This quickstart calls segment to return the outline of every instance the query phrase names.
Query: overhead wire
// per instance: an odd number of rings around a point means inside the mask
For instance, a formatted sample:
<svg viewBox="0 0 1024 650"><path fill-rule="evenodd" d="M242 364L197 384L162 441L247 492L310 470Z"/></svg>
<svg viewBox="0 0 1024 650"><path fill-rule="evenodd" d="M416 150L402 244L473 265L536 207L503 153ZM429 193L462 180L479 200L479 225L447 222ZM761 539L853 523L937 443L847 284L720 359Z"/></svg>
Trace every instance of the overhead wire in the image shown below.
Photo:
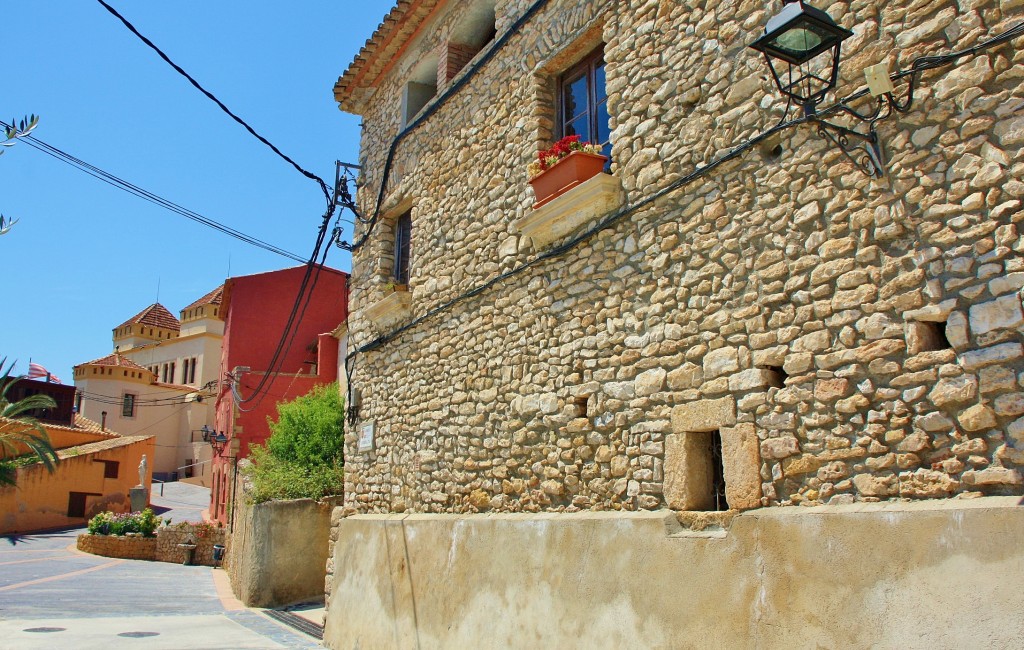
<svg viewBox="0 0 1024 650"><path fill-rule="evenodd" d="M296 254L240 231L173 202L74 156L33 136L27 136L21 139L25 144L62 162L76 168L101 181L200 224L211 228L245 243L278 255L303 263L305 259ZM4 121L0 120L0 127L8 127Z"/></svg>
<svg viewBox="0 0 1024 650"><path fill-rule="evenodd" d="M272 143L257 132L246 122L228 108L225 104L209 91L204 88L196 79L173 61L156 45L115 9L103 0L97 0L106 10L114 16L130 31L149 47L178 73L205 96L212 101L225 113L249 132L253 136L303 175L319 184L329 205L332 201L332 196L325 181L318 176L304 169Z"/></svg>
<svg viewBox="0 0 1024 650"><path fill-rule="evenodd" d="M97 0L106 10L117 18L128 29L193 86L211 100L224 112L303 175L317 182L324 194L327 201L327 209L317 235L316 243L309 259L304 261L306 269L286 324L267 370L257 387L255 394L241 401L247 402L258 398L267 381L267 377L279 371L301 320L300 309L303 315L319 278L319 270L316 263L322 249L330 221L337 207L337 187L333 194L323 179L304 169L233 112L221 101L203 86L142 33L123 16L103 0ZM358 217L354 202L350 201L345 204ZM321 265L326 261L327 251L324 251Z"/></svg>

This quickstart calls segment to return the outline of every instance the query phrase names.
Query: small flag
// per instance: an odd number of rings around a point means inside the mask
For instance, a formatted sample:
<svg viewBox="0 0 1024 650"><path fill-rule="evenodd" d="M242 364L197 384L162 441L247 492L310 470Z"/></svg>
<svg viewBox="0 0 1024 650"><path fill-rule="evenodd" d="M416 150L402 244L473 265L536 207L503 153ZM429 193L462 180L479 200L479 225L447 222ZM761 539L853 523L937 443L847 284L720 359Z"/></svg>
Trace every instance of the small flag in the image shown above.
<svg viewBox="0 0 1024 650"><path fill-rule="evenodd" d="M40 378L44 378L50 382L59 384L62 383L58 378L50 373L42 365L30 362L27 378L31 379Z"/></svg>

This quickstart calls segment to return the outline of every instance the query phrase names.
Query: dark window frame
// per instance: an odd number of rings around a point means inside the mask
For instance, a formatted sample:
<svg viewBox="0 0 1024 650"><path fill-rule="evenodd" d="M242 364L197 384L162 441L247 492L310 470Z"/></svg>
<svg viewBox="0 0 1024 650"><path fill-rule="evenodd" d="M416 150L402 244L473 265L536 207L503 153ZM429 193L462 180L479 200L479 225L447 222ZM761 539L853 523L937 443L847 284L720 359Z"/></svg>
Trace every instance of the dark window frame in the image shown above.
<svg viewBox="0 0 1024 650"><path fill-rule="evenodd" d="M95 462L104 464L104 479L117 479L119 474L119 461L97 459Z"/></svg>
<svg viewBox="0 0 1024 650"><path fill-rule="evenodd" d="M394 259L392 271L392 276L395 284L404 285L409 285L411 258L411 232L412 228L411 217L411 209L398 217L395 222L394 229L394 244L393 251Z"/></svg>
<svg viewBox="0 0 1024 650"><path fill-rule="evenodd" d="M136 399L136 395L132 393L124 393L122 399L122 409L121 413L122 417L131 418L135 417Z"/></svg>
<svg viewBox="0 0 1024 650"><path fill-rule="evenodd" d="M598 140L601 129L600 108L603 104L607 114L607 97L606 82L602 84L600 80L604 78L604 74L598 75L599 69L603 70L605 63L603 58L604 48L602 44L560 75L557 80L557 105L556 122L558 138L577 134L571 123L577 121L586 114L588 134L581 134L586 142ZM587 105L584 111L578 111L568 115L569 105L566 99L569 86L585 78L587 87ZM610 128L609 139L598 143L602 148L602 153L610 158Z"/></svg>

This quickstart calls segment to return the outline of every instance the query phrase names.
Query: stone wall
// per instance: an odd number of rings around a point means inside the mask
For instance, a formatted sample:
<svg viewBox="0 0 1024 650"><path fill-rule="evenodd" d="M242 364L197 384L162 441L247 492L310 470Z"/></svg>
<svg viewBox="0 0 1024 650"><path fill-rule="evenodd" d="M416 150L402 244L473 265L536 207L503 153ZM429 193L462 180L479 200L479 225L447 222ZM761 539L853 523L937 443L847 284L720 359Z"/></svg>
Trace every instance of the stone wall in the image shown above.
<svg viewBox="0 0 1024 650"><path fill-rule="evenodd" d="M186 557L187 549L180 548L178 544L186 544L195 543L196 547L193 556L193 563L197 565L215 566L213 558L213 545L226 545L226 528L218 527L208 531L203 531L203 535L192 525L183 522L157 529L157 559L161 561L183 563Z"/></svg>
<svg viewBox="0 0 1024 650"><path fill-rule="evenodd" d="M152 561L157 559L157 538L151 538L128 536L116 536L81 534L77 538L77 549L83 552L106 557Z"/></svg>
<svg viewBox="0 0 1024 650"><path fill-rule="evenodd" d="M359 392L358 423L346 433L346 505L355 513L701 508L694 447L718 431L730 507L1024 493L1024 317L1019 290L1024 283L1024 245L1020 237L1024 128L1024 54L1018 41L921 77L913 109L877 125L888 156L886 179L869 179L806 124L785 131L772 147L758 147L649 204L644 199L780 122L788 106L768 80L763 58L746 47L776 7L763 2L685 3L668 0L590 1L551 0L469 83L399 145L379 224L353 257L351 339L356 350L418 317L411 327L352 358L352 382ZM623 206L641 206L560 254L547 258L514 224L533 209L525 166L552 138L556 75L603 42L612 139L612 177L621 184ZM884 59L905 70L915 58L975 45L1023 17L1024 6L1007 0L892 2L828 2L827 11L856 34L844 44L840 94L860 88L863 68ZM450 3L382 78L364 108L362 213L373 214L388 147L400 128L401 88L416 61L442 44L459 20L459 3ZM412 207L411 316L383 326L368 322L364 311L383 297L390 276L393 218ZM498 26L502 30L532 2L498 2ZM373 423L374 449L358 452L358 428Z"/></svg>
<svg viewBox="0 0 1024 650"><path fill-rule="evenodd" d="M1024 557L1017 541L1024 533L1024 511L1014 496L982 499L757 509L737 515L726 529L683 529L673 513L620 513L448 515L364 515L343 519L334 558L338 571L326 619L324 646L337 650L353 648L526 648L549 647L604 648L1018 648L1024 635L1024 598L1019 587L1024 577Z"/></svg>
<svg viewBox="0 0 1024 650"><path fill-rule="evenodd" d="M136 559L176 563L183 563L187 555L187 549L180 548L178 544L195 543L196 547L193 557L193 565L215 566L213 559L213 546L216 544L225 545L225 528L216 528L200 537L194 526L177 524L169 527L164 526L157 529L155 537L116 536L80 534L77 539L77 548L84 552L102 556L129 559Z"/></svg>
<svg viewBox="0 0 1024 650"><path fill-rule="evenodd" d="M318 600L324 598L331 527L331 512L342 502L342 497L327 498L317 502L310 499L265 502L260 504L248 503L243 486L244 480L239 476L239 496L234 503L235 510L234 529L230 536L226 564L235 596L248 607L274 607L300 602Z"/></svg>

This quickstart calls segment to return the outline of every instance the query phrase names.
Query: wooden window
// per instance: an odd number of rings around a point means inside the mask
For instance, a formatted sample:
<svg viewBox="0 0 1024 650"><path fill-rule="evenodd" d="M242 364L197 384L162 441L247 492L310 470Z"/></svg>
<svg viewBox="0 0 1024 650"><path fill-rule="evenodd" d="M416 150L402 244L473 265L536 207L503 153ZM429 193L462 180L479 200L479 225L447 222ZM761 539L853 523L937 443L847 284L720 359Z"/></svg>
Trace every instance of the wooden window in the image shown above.
<svg viewBox="0 0 1024 650"><path fill-rule="evenodd" d="M400 216L397 220L395 226L394 257L393 277L396 284L408 284L410 273L411 239L411 210Z"/></svg>
<svg viewBox="0 0 1024 650"><path fill-rule="evenodd" d="M95 493L73 492L69 492L67 516L71 518L84 518L86 515L87 500L89 496L102 496L101 494Z"/></svg>
<svg viewBox="0 0 1024 650"><path fill-rule="evenodd" d="M189 375L189 383L195 383L196 368L197 360L196 358L192 358L191 361Z"/></svg>
<svg viewBox="0 0 1024 650"><path fill-rule="evenodd" d="M560 136L579 135L582 140L599 144L603 154L610 157L610 132L605 81L605 66L602 46L564 73L559 80L559 118Z"/></svg>
<svg viewBox="0 0 1024 650"><path fill-rule="evenodd" d="M97 460L95 462L104 464L104 479L114 479L118 478L119 470L119 461Z"/></svg>
<svg viewBox="0 0 1024 650"><path fill-rule="evenodd" d="M122 410L122 417L130 418L135 416L135 403L136 397L134 394L126 393L123 395Z"/></svg>

